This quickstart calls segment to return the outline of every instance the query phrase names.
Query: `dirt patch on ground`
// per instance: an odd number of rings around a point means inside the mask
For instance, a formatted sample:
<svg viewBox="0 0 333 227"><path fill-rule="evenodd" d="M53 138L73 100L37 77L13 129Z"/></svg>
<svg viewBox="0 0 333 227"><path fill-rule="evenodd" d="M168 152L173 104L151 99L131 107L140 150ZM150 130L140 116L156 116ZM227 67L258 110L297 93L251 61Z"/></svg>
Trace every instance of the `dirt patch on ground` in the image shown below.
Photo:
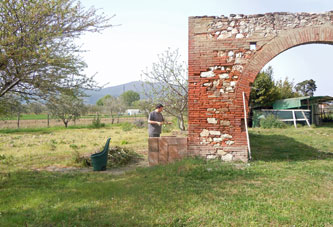
<svg viewBox="0 0 333 227"><path fill-rule="evenodd" d="M108 168L104 171L99 171L95 173L98 173L116 175L121 175L126 173L127 172L134 170L139 167L148 167L149 165L148 160L141 160L139 161L134 163L128 164L130 165L114 168ZM80 173L89 172L94 172L92 167L81 168L79 167L70 167L52 166L42 168L34 169L36 171L43 171L56 172L67 173L82 172Z"/></svg>

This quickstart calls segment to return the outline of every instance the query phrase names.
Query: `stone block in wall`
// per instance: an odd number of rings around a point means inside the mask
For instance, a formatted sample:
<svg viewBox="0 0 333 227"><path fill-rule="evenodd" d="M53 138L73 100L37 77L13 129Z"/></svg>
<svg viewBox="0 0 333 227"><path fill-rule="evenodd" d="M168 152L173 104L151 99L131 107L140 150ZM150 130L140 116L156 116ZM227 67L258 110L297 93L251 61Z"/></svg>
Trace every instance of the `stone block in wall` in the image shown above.
<svg viewBox="0 0 333 227"><path fill-rule="evenodd" d="M148 144L150 153L151 152L159 152L159 138L155 137L152 137L147 140L149 140Z"/></svg>
<svg viewBox="0 0 333 227"><path fill-rule="evenodd" d="M159 140L159 163L162 164L167 164L168 162L168 155L169 157L168 148L168 140L162 137L160 137Z"/></svg>
<svg viewBox="0 0 333 227"><path fill-rule="evenodd" d="M148 152L148 161L150 166L158 165L159 163L159 152Z"/></svg>
<svg viewBox="0 0 333 227"><path fill-rule="evenodd" d="M148 153L148 157L149 165L166 164L180 159L188 155L187 148L187 138L181 137L160 137L158 138L149 138L148 143L149 143L148 147L149 149Z"/></svg>
<svg viewBox="0 0 333 227"><path fill-rule="evenodd" d="M178 149L177 145L170 145L168 148L168 162L170 162L181 159L181 155L178 153Z"/></svg>

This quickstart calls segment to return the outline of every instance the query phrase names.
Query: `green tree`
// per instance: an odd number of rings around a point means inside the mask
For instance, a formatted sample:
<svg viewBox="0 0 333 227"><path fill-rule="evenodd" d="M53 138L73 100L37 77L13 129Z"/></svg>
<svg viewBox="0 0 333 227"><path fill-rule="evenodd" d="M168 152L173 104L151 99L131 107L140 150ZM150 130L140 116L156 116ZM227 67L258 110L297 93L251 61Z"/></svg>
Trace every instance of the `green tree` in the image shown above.
<svg viewBox="0 0 333 227"><path fill-rule="evenodd" d="M20 126L20 118L22 113L26 112L27 108L26 109L26 105L22 104L23 102L23 100L18 96L14 94L9 94L11 95L8 95L4 98L0 99L0 115L3 116L17 116L17 128L21 127Z"/></svg>
<svg viewBox="0 0 333 227"><path fill-rule="evenodd" d="M271 66L270 65L267 69L259 73L256 78L253 84L252 85L250 96L250 103L252 108L259 107L257 106L264 107L270 107L273 103L275 100L279 99L279 93L277 88L275 85L273 78L273 70Z"/></svg>
<svg viewBox="0 0 333 227"><path fill-rule="evenodd" d="M52 116L54 116L62 120L66 128L68 127L68 123L72 120L74 121L80 117L83 112L85 112L85 107L82 99L72 94L62 94L57 96L51 97L49 98L46 104L47 107Z"/></svg>
<svg viewBox="0 0 333 227"><path fill-rule="evenodd" d="M176 117L178 121L178 125L179 129L184 130L186 129L185 124L185 117L187 114L188 88L187 73L187 68L184 62L180 62L180 56L178 50L174 50L168 49L163 53L158 56L158 61L153 64L151 70L146 69L146 72L143 72L143 77L144 81L143 86L147 88L145 91L145 96L156 103L162 103L164 106L164 110L169 114Z"/></svg>
<svg viewBox="0 0 333 227"><path fill-rule="evenodd" d="M134 102L140 100L140 94L134 91L130 90L128 91L127 91L121 94L120 98L121 98L126 106L131 107L133 103Z"/></svg>
<svg viewBox="0 0 333 227"><path fill-rule="evenodd" d="M313 96L317 88L316 83L314 80L310 79L311 80L305 80L297 84L296 85L295 87L296 91L305 96Z"/></svg>
<svg viewBox="0 0 333 227"><path fill-rule="evenodd" d="M295 91L294 84L294 82L288 80L288 77L287 77L283 80L281 79L275 82L275 84L278 94L278 99L284 99L298 97L301 95L299 93Z"/></svg>
<svg viewBox="0 0 333 227"><path fill-rule="evenodd" d="M45 98L56 95L65 90L75 88L92 88L97 86L92 77L86 76L83 72L86 65L79 55L82 50L75 40L83 34L87 32L99 32L111 26L110 19L103 14L98 14L96 9L92 8L86 9L81 5L79 1L73 0L2 0L0 3L0 98L9 93L19 94L26 98Z"/></svg>
<svg viewBox="0 0 333 227"><path fill-rule="evenodd" d="M105 95L105 96L97 100L96 105L99 106L104 106L105 102L105 100L110 98L113 96L109 95Z"/></svg>
<svg viewBox="0 0 333 227"><path fill-rule="evenodd" d="M12 94L8 95L7 96L0 99L0 116L10 116L14 114L15 112L15 108L17 105L21 105L21 101L20 101L19 97Z"/></svg>
<svg viewBox="0 0 333 227"><path fill-rule="evenodd" d="M109 113L111 117L112 124L114 123L115 117L116 115L118 118L118 123L119 121L119 115L125 110L125 106L120 98L114 97L110 95L106 95L97 101L96 104L97 105L102 107L104 112Z"/></svg>
<svg viewBox="0 0 333 227"><path fill-rule="evenodd" d="M149 115L149 114L154 107L154 103L150 100L146 99L147 100L139 100L133 103L134 107L135 107L141 110L144 114L147 119L148 119Z"/></svg>
<svg viewBox="0 0 333 227"><path fill-rule="evenodd" d="M45 109L45 106L43 104L36 102L32 102L28 104L27 107L30 113L33 113L37 115L42 113Z"/></svg>

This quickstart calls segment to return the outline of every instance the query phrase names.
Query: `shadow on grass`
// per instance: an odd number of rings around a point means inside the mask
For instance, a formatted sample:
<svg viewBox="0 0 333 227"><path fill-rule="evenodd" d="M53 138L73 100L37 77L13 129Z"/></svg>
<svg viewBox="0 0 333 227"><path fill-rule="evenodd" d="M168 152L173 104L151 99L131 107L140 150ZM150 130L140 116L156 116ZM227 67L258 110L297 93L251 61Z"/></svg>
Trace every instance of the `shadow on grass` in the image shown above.
<svg viewBox="0 0 333 227"><path fill-rule="evenodd" d="M333 159L333 153L321 151L315 148L300 142L292 138L286 136L280 135L261 135L250 133L252 157L253 160L270 161L295 161L316 160L320 160Z"/></svg>
<svg viewBox="0 0 333 227"><path fill-rule="evenodd" d="M134 172L123 176L113 176L106 174L93 172L84 174L76 173L71 174L25 171L0 174L0 201L0 212L2 216L4 225L56 225L62 222L68 226L80 225L111 226L152 226L161 214L173 214L170 216L166 215L165 220L158 220L161 225L168 226L174 221L179 222L178 218L183 216L182 210L209 201L213 202L225 199L222 190L228 191L228 183L252 179L258 174L244 169L237 169L230 165L217 162L209 162L199 159L191 159L164 166L158 166L150 168L141 168ZM216 190L220 192L217 197L210 195ZM173 215L180 215L173 220Z"/></svg>
<svg viewBox="0 0 333 227"><path fill-rule="evenodd" d="M333 122L323 122L322 125L316 127L321 128L333 128Z"/></svg>

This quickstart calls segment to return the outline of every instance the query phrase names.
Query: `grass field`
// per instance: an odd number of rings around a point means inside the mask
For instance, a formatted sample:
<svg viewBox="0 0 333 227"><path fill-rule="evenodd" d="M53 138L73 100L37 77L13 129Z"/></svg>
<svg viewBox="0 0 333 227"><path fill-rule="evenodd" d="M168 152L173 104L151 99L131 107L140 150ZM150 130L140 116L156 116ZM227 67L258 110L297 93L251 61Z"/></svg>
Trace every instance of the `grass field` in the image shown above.
<svg viewBox="0 0 333 227"><path fill-rule="evenodd" d="M107 137L112 137L112 145L122 145L133 149L146 156L147 148L146 129L133 129L126 132L119 126L97 129L80 128L63 130L42 129L19 132L15 131L1 131L0 139L0 226L219 226L333 226L333 127L273 129L251 129L250 135L253 160L247 164L239 163L222 163L218 161L205 161L201 159L186 159L170 165L151 167L139 167L121 175L111 172L73 171L55 172L43 170L51 166L64 168L79 166L74 162L76 153L87 154L103 146Z"/></svg>

